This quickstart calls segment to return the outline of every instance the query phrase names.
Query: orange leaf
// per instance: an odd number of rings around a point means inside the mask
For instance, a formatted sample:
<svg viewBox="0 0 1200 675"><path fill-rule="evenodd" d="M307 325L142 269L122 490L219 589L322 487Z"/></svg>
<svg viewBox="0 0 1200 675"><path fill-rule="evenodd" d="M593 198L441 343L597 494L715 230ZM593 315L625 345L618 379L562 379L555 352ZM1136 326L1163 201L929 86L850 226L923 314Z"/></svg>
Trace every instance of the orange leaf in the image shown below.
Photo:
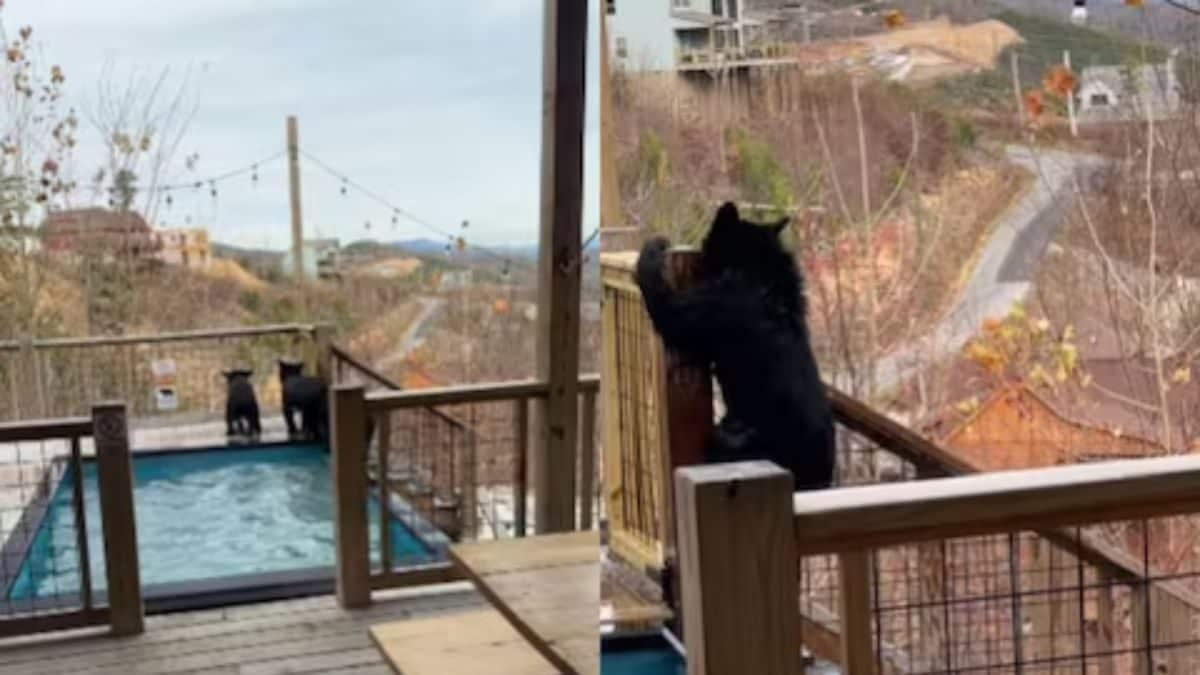
<svg viewBox="0 0 1200 675"><path fill-rule="evenodd" d="M1043 96L1041 92L1037 90L1032 90L1027 92L1024 98L1024 102L1026 110L1031 117L1036 118L1041 116L1045 109L1045 105Z"/></svg>
<svg viewBox="0 0 1200 675"><path fill-rule="evenodd" d="M897 29L903 27L908 22L905 16L900 10L891 10L884 15L884 23L886 28L891 29Z"/></svg>
<svg viewBox="0 0 1200 675"><path fill-rule="evenodd" d="M1063 64L1053 66L1047 70L1043 80L1043 87L1049 92L1063 98L1070 96L1074 91L1076 86L1077 80L1073 72Z"/></svg>
<svg viewBox="0 0 1200 675"><path fill-rule="evenodd" d="M1125 5L1132 7L1142 7L1144 4L1144 0L1125 0Z"/></svg>

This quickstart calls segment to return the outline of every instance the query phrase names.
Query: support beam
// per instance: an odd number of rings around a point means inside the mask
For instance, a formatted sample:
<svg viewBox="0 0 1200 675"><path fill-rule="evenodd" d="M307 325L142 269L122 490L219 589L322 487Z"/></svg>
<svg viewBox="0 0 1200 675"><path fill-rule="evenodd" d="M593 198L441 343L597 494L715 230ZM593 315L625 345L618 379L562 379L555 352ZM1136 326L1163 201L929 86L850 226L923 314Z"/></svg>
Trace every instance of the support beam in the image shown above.
<svg viewBox="0 0 1200 675"><path fill-rule="evenodd" d="M363 388L359 386L339 386L332 390L332 480L334 492L336 560L336 591L339 603L344 608L360 608L369 605L371 588L368 539L366 455L365 432L367 415Z"/></svg>
<svg viewBox="0 0 1200 675"><path fill-rule="evenodd" d="M541 227L539 254L539 286L537 360L539 378L549 383L548 398L539 406L538 439L534 461L536 506L534 523L539 534L574 530L575 518L575 467L578 414L578 382L581 293L584 129L585 125L585 72L588 20L587 0L547 0L544 7L542 182Z"/></svg>
<svg viewBox="0 0 1200 675"><path fill-rule="evenodd" d="M108 601L111 613L111 631L119 637L144 633L144 607L141 588L133 488L133 472L125 404L121 403L106 403L93 407L94 439L96 452L100 509L103 532Z"/></svg>

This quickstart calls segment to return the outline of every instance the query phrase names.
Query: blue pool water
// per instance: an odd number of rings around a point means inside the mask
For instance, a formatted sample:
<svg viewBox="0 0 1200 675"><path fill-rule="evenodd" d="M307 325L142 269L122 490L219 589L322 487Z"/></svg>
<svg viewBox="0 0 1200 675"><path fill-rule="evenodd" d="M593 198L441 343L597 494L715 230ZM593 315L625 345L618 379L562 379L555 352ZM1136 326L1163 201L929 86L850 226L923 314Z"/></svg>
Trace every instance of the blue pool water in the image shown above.
<svg viewBox="0 0 1200 675"><path fill-rule="evenodd" d="M684 661L673 648L668 646L661 648L633 649L601 653L601 675L686 675L686 665Z"/></svg>
<svg viewBox="0 0 1200 675"><path fill-rule="evenodd" d="M207 581L236 576L327 568L334 566L333 508L329 456L320 445L205 451L134 456L136 526L143 588L168 583ZM80 583L73 513L73 477L69 469L53 497L29 553L9 593L9 600L25 600L79 592ZM92 585L99 592L106 588L95 462L84 462L83 475ZM440 559L436 549L425 543L400 521L393 518L390 529L395 565L421 564ZM372 561L379 565L379 504L373 500L369 507Z"/></svg>

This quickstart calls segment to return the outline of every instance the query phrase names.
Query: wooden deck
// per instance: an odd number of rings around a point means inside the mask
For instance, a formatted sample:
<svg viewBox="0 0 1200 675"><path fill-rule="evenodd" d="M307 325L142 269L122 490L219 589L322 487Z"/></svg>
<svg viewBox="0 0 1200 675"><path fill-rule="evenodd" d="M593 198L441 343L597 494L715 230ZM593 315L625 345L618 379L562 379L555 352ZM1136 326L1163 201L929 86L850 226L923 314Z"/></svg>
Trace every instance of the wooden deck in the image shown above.
<svg viewBox="0 0 1200 675"><path fill-rule="evenodd" d="M160 675L179 672L200 675L270 675L316 673L327 675L388 675L392 673L367 633L371 624L449 614L486 606L483 600L466 582L435 587L375 593L375 603L367 610L343 611L331 596L149 617L145 634L131 638L112 638L101 630L0 642L0 672L4 675L48 675L78 673L93 675Z"/></svg>
<svg viewBox="0 0 1200 675"><path fill-rule="evenodd" d="M458 545L450 548L450 555L481 592L546 659L563 673L593 675L599 672L599 617L600 553L598 532L588 531Z"/></svg>

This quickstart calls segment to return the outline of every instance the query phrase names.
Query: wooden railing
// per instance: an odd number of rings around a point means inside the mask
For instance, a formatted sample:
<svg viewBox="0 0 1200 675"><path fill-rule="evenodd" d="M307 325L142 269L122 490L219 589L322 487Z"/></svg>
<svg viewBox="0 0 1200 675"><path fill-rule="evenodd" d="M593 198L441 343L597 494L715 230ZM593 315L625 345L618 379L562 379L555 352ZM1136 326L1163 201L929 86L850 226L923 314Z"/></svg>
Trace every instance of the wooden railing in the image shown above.
<svg viewBox="0 0 1200 675"><path fill-rule="evenodd" d="M323 325L283 324L157 334L98 337L38 339L0 342L0 412L0 420L30 419L85 414L95 400L125 400L132 418L161 414L154 401L155 382L152 361L172 359L176 364L175 386L179 403L179 410L167 412L214 414L222 412L225 400L225 384L220 371L240 364L254 369L253 381L262 406L275 409L280 405L277 359L283 356L302 357L309 363L309 372L328 378L331 328Z"/></svg>
<svg viewBox="0 0 1200 675"><path fill-rule="evenodd" d="M530 403L544 399L550 393L545 382L523 381L406 391L382 390L367 394L361 385L339 385L332 394L333 440L333 471L336 511L338 597L345 607L367 605L372 589L431 583L459 578L443 556L420 566L393 559L388 521L398 515L411 528L415 528L443 547L453 541L507 534L495 521L490 528L480 528L479 520L486 512L477 499L482 490L500 485L512 495L513 525L511 536L524 536L529 528L528 504L530 465ZM575 488L578 528L590 530L595 520L595 421L599 376L580 378L581 419ZM379 565L372 565L370 521L365 517L372 494L380 511L378 534ZM366 441L369 426L375 430L373 442Z"/></svg>
<svg viewBox="0 0 1200 675"><path fill-rule="evenodd" d="M132 469L126 409L123 404L95 405L91 417L0 424L0 638L56 630L108 624L116 635L132 635L143 631L144 619L134 509ZM57 540L44 548L37 545L53 502L60 493L69 495L72 514L70 544ZM100 521L89 522L85 508L84 453L91 450L95 457ZM76 579L63 590L56 581L38 577L59 572L49 558L64 547L74 546ZM103 592L95 591L92 574L97 556L102 556L107 584ZM91 541L102 541L103 551L92 551ZM21 598L14 597L19 586L25 587Z"/></svg>
<svg viewBox="0 0 1200 675"><path fill-rule="evenodd" d="M682 468L676 474L685 638L692 675L716 675L751 672L769 675L801 674L798 618L792 598L801 593L795 573L797 556L837 555L841 582L841 672L856 675L890 672L935 672L911 657L901 669L881 654L881 629L871 610L880 600L873 565L879 551L899 546L1002 535L1015 536L1030 530L1085 526L1200 513L1200 458L1188 456L1114 462L1047 469L1014 471L909 483L790 494L790 476L776 466L762 462ZM1193 672L1200 644L1193 636L1181 641L1153 622L1149 590L1154 582L1090 585L1081 574L1073 589L1082 608L1087 593L1095 590L1106 649L1090 649L1081 630L1079 650L1035 659L1022 650L1021 589L1012 590L1012 651L987 664L991 668L1037 668L1050 672L1084 672L1089 661L1097 672ZM1118 586L1131 593L1129 643L1119 646L1111 633L1118 616L1111 595ZM950 673L971 669L965 664L950 664ZM1194 550L1186 557L1197 563Z"/></svg>

